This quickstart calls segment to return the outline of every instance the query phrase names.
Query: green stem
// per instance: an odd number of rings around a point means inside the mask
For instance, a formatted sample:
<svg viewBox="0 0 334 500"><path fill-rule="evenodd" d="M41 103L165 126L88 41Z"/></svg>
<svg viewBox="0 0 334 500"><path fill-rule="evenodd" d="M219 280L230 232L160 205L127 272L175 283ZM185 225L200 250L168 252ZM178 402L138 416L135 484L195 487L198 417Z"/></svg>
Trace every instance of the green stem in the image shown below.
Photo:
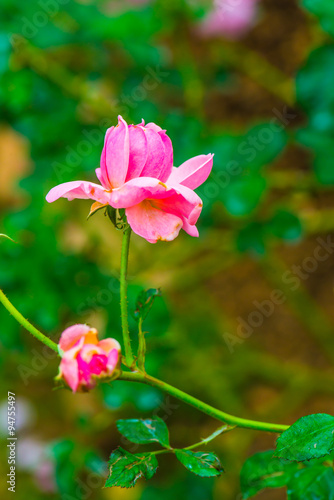
<svg viewBox="0 0 334 500"><path fill-rule="evenodd" d="M185 448L183 449L187 450L191 450L197 448L210 442L220 435L224 433L226 433L236 428L236 426L223 425L223 426L219 428L209 436L207 438L203 439L199 442Z"/></svg>
<svg viewBox="0 0 334 500"><path fill-rule="evenodd" d="M124 231L123 236L121 255L120 282L120 294L121 316L122 328L125 351L125 356L126 364L130 369L134 362L134 360L132 352L128 321L127 287L127 274L128 264L129 248L131 233L131 229L129 225Z"/></svg>
<svg viewBox="0 0 334 500"><path fill-rule="evenodd" d="M226 433L234 429L237 426L232 426L224 425L218 429L208 437L190 446L183 448L183 450L190 450L198 448L210 442L220 435L224 433ZM155 455L159 454L170 453L174 453L176 449L172 448L161 450L160 450L152 452L150 453Z"/></svg>
<svg viewBox="0 0 334 500"><path fill-rule="evenodd" d="M123 372L119 378L121 380L143 383L159 389L184 402L196 408L200 411L227 424L228 428L225 426L219 429L208 438L197 445L208 442L221 433L231 429L231 427L238 427L278 433L283 432L288 428L288 426L250 420L233 416L215 408L168 384L145 373L137 372ZM58 348L57 344L43 334L27 321L17 309L11 303L0 289L0 301L15 319L30 333L36 338L51 349L58 353ZM124 238L125 242L122 249L122 269L121 276L123 275L126 283L127 258L130 236L128 233ZM124 326L126 327L124 339L128 357L127 362L131 367L133 363L133 357L131 349L127 319L126 315L126 322L122 322L124 335ZM126 287L122 288L124 284L121 277L121 295L122 312L127 312L126 293ZM188 449L196 448L197 444L187 448Z"/></svg>
<svg viewBox="0 0 334 500"><path fill-rule="evenodd" d="M140 371L145 372L145 362L146 344L145 335L142 328L143 323L143 319L139 317L138 326L138 337L139 341L138 354L138 367Z"/></svg>
<svg viewBox="0 0 334 500"><path fill-rule="evenodd" d="M210 416L231 426L236 426L241 428L245 428L270 432L280 433L285 431L289 426L256 421L245 419L228 414L209 405L186 393L160 380L143 373L135 372L123 372L119 378L119 380L123 380L144 383L159 389L176 398L194 407L200 411Z"/></svg>
<svg viewBox="0 0 334 500"><path fill-rule="evenodd" d="M31 334L36 338L47 346L54 351L58 353L58 348L57 344L47 337L26 320L22 315L13 305L5 295L1 289L0 291L0 301L13 317Z"/></svg>

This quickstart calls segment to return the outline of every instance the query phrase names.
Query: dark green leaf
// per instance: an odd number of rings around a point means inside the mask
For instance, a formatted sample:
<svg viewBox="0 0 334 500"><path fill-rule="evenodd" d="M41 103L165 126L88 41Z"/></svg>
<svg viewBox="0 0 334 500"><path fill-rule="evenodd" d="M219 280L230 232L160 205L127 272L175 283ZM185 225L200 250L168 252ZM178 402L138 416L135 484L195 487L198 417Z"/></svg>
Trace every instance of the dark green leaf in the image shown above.
<svg viewBox="0 0 334 500"><path fill-rule="evenodd" d="M332 134L324 133L309 127L298 131L297 138L302 144L311 149L313 158L313 166L316 177L320 183L327 185L334 184L334 171L332 162L332 158L334 155L334 148ZM334 130L334 112L332 118L333 124L329 126Z"/></svg>
<svg viewBox="0 0 334 500"><path fill-rule="evenodd" d="M311 53L305 65L297 75L296 80L297 102L307 111L311 118L313 128L320 132L333 131L334 121L333 122L334 102L334 96L332 90L334 83L334 44L326 45L317 49Z"/></svg>
<svg viewBox="0 0 334 500"><path fill-rule="evenodd" d="M334 185L334 172L332 160L334 154L334 150L333 139L329 139L331 143L329 149L325 148L320 151L318 150L315 151L315 156L313 166L314 164L314 169L316 176L320 183L327 185Z"/></svg>
<svg viewBox="0 0 334 500"><path fill-rule="evenodd" d="M0 33L0 74L3 74L9 67L9 58L11 50L11 45L10 43L8 34L1 32Z"/></svg>
<svg viewBox="0 0 334 500"><path fill-rule="evenodd" d="M126 437L129 441L140 444L146 444L156 442L167 448L169 447L169 435L167 426L161 418L157 417L154 419L138 419L118 420L116 425L120 433Z"/></svg>
<svg viewBox="0 0 334 500"><path fill-rule="evenodd" d="M240 230L239 234L237 236L236 241L237 249L241 252L248 252L254 255L264 255L266 250L264 228L263 224L259 222L252 222Z"/></svg>
<svg viewBox="0 0 334 500"><path fill-rule="evenodd" d="M307 467L299 471L293 476L288 485L288 500L334 500L334 473L332 468L321 466L313 466L311 467Z"/></svg>
<svg viewBox="0 0 334 500"><path fill-rule="evenodd" d="M79 472L81 466L80 461L75 457L76 451L76 444L71 439L64 439L56 443L51 447L51 451L55 464L54 471L57 487L61 495L74 495L77 487L75 480ZM83 454L80 455L84 458Z"/></svg>
<svg viewBox="0 0 334 500"><path fill-rule="evenodd" d="M242 216L250 214L258 206L266 188L266 182L264 178L258 175L247 175L231 182L225 190L222 190L221 196L224 204L228 212L235 216Z"/></svg>
<svg viewBox="0 0 334 500"><path fill-rule="evenodd" d="M180 500L213 500L218 497L214 494L215 486L215 478L204 478L186 473L185 476L177 477L172 481L162 481L153 483L153 482L148 483L140 496L140 500L169 500L173 499Z"/></svg>
<svg viewBox="0 0 334 500"><path fill-rule="evenodd" d="M221 475L224 471L220 461L217 456L212 453L198 452L194 452L187 450L176 450L175 453L178 459L187 469L193 473L202 477L208 477L217 476Z"/></svg>
<svg viewBox="0 0 334 500"><path fill-rule="evenodd" d="M243 500L250 498L260 491L266 488L278 488L286 485L288 481L296 471L299 464L284 463L278 458L273 457L274 450L269 450L269 451L258 453L249 458L244 464L242 468L240 477L241 489L243 496Z"/></svg>
<svg viewBox="0 0 334 500"><path fill-rule="evenodd" d="M302 3L303 6L318 17L320 21L322 28L333 36L334 36L334 4L332 0L303 0Z"/></svg>
<svg viewBox="0 0 334 500"><path fill-rule="evenodd" d="M301 418L289 428L278 438L275 452L275 456L284 459L292 461L306 461L316 458L320 458L330 454L334 449L334 417L326 414L315 414L307 416Z"/></svg>
<svg viewBox="0 0 334 500"><path fill-rule="evenodd" d="M302 235L302 226L300 221L298 217L290 212L283 210L278 210L269 222L267 227L271 233L275 235L275 236L284 240L293 241L299 239Z"/></svg>
<svg viewBox="0 0 334 500"><path fill-rule="evenodd" d="M279 129L271 123L263 123L253 126L240 140L234 160L246 170L256 172L258 172L260 168L272 162L283 150L287 142L287 135L283 128Z"/></svg>
<svg viewBox="0 0 334 500"><path fill-rule="evenodd" d="M161 289L149 289L144 291L140 292L137 298L136 304L136 308L134 314L135 318L137 321L140 319L144 320L147 316L149 312L153 305L154 301L157 296L161 296Z"/></svg>
<svg viewBox="0 0 334 500"><path fill-rule="evenodd" d="M109 475L105 484L106 487L112 487L116 486L128 488L135 486L137 481L141 476L148 480L152 478L156 471L158 466L158 463L155 455L150 454L140 455L133 455L120 447L113 452L112 452L108 463L109 471Z"/></svg>

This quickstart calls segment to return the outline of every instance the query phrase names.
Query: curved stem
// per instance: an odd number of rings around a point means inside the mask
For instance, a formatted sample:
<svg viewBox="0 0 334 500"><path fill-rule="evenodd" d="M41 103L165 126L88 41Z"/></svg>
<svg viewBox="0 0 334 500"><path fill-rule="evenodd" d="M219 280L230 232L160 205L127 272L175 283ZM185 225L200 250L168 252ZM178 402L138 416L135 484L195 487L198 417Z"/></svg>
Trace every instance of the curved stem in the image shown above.
<svg viewBox="0 0 334 500"><path fill-rule="evenodd" d="M196 408L200 411L229 425L227 429L225 426L217 431L210 437L197 445L207 442L223 432L230 429L230 427L238 427L280 433L286 430L289 426L256 421L245 419L228 414L211 406L188 394L168 384L145 373L137 372L123 372L118 379L122 380L143 383L155 387L188 404ZM47 337L26 320L18 310L11 303L5 295L0 289L0 301L15 319L30 333L36 338L51 349L58 353L58 348L57 344ZM128 328L127 317L126 315L126 323L122 321L123 331L127 355L128 355L127 362L130 366L133 364L133 359ZM122 252L122 276L126 283L126 279L127 259L130 234L123 238L127 242L123 245ZM127 312L126 291L126 284L121 295L122 312ZM197 444L187 448L190 449L195 448ZM124 284L121 279L121 290ZM126 250L123 252L124 246ZM126 263L124 268L124 262Z"/></svg>
<svg viewBox="0 0 334 500"><path fill-rule="evenodd" d="M132 352L130 336L129 332L128 319L127 289L127 276L128 262L129 248L131 233L131 229L129 225L124 231L123 236L121 255L120 282L120 294L121 316L122 328L125 351L125 358L127 366L130 367L133 365L134 360Z"/></svg>
<svg viewBox="0 0 334 500"><path fill-rule="evenodd" d="M4 291L0 290L0 301L13 317L32 335L47 346L54 351L58 353L58 348L57 344L47 337L33 326L29 321L24 318L20 312L16 309L3 292Z"/></svg>
<svg viewBox="0 0 334 500"><path fill-rule="evenodd" d="M211 406L188 394L160 380L146 374L135 372L123 372L119 378L119 380L123 380L144 383L159 389L176 398L194 407L200 411L229 425L244 428L279 433L283 432L289 427L285 425L275 424L245 419L228 414Z"/></svg>

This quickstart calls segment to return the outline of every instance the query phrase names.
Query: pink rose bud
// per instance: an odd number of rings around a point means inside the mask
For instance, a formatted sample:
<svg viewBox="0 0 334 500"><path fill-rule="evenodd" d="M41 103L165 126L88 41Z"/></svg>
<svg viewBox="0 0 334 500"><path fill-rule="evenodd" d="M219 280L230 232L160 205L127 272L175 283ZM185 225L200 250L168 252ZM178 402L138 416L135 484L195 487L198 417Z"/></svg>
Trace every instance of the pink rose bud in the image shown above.
<svg viewBox="0 0 334 500"><path fill-rule="evenodd" d="M94 388L98 379L109 378L116 373L115 371L119 365L121 348L119 343L115 339L109 338L98 341L97 334L97 330L86 325L78 324L66 329L61 335L59 343L59 348L62 353L59 374L57 378L65 381L74 392L88 390Z"/></svg>
<svg viewBox="0 0 334 500"><path fill-rule="evenodd" d="M202 209L202 201L194 191L198 187L206 180L212 170L213 155L200 155L188 160L177 168L173 167L173 150L171 141L166 132L153 123L134 125L128 125L120 115L118 125L107 130L101 158L101 166L95 171L101 185L83 181L73 181L54 187L48 194L46 198L50 203L62 197L72 200L76 198L95 200L94 209L109 205L118 209L125 209L127 220L133 231L153 244L158 240L170 241L177 237L181 228L192 236L198 236L196 224Z"/></svg>

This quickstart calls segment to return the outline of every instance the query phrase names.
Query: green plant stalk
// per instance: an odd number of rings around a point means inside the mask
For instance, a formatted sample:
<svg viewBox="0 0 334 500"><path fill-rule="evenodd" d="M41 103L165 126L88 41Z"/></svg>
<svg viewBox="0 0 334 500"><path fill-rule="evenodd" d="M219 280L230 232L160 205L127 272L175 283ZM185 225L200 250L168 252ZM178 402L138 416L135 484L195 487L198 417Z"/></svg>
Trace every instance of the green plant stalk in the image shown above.
<svg viewBox="0 0 334 500"><path fill-rule="evenodd" d="M4 291L0 290L0 301L13 317L32 335L47 346L54 351L58 353L58 348L57 344L47 337L33 326L29 321L24 318L20 312L16 309L3 292Z"/></svg>
<svg viewBox="0 0 334 500"><path fill-rule="evenodd" d="M142 324L143 326L143 319L139 317L138 326L138 337L139 341L138 354L138 367L140 371L145 372L145 362L146 344L145 335L143 331Z"/></svg>
<svg viewBox="0 0 334 500"><path fill-rule="evenodd" d="M236 428L236 426L223 425L223 426L219 428L215 431L209 436L207 438L203 439L199 442L185 448L182 449L187 450L192 450L207 444L222 434L226 433Z"/></svg>
<svg viewBox="0 0 334 500"><path fill-rule="evenodd" d="M232 426L224 425L216 430L216 431L206 438L190 446L181 449L184 450L190 450L195 449L207 444L223 433L226 433L236 428L236 426ZM150 452L151 455L155 455L167 453L175 453L176 449L174 448L168 448L166 449ZM143 454L138 454L140 455L144 455L147 453L141 453Z"/></svg>
<svg viewBox="0 0 334 500"><path fill-rule="evenodd" d="M128 264L129 248L131 233L131 229L129 225L123 232L123 237L121 253L120 281L120 295L121 317L122 329L125 352L125 358L127 366L130 368L133 366L134 360L132 352L128 321L128 314L127 291L127 274Z"/></svg>
<svg viewBox="0 0 334 500"><path fill-rule="evenodd" d="M143 383L159 389L176 398L194 407L204 413L223 422L229 426L229 431L231 426L278 433L284 432L289 426L255 421L241 418L228 414L211 406L176 388L168 384L145 373L139 372L123 372L118 379L127 381ZM43 334L27 321L11 303L0 289L0 301L13 316L25 329L46 346L58 353L58 348L57 344ZM131 366L133 362L132 352L130 345L131 363ZM211 436L220 435L220 429ZM207 442L209 440L204 440L200 444ZM129 234L126 241L129 242ZM124 298L126 304L126 292ZM221 428L222 433L225 428ZM130 339L128 335L129 343Z"/></svg>
<svg viewBox="0 0 334 500"><path fill-rule="evenodd" d="M284 432L289 427L285 425L275 424L245 419L231 415L213 407L186 393L168 384L145 373L133 372L123 372L118 379L121 380L143 383L159 389L168 394L192 406L202 412L210 416L231 426L236 426L242 428L278 433Z"/></svg>

